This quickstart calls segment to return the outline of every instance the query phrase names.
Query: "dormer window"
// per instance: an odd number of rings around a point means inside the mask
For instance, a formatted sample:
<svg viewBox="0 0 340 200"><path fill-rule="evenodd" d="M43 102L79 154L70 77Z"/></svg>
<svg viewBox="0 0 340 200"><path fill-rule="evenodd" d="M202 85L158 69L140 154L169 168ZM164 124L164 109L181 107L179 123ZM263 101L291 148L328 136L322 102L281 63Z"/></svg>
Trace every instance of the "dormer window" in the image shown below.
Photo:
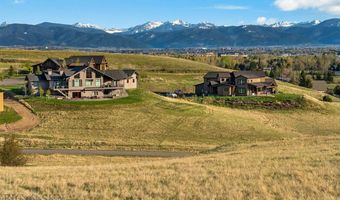
<svg viewBox="0 0 340 200"><path fill-rule="evenodd" d="M91 70L87 70L86 73L86 78L92 78L92 71Z"/></svg>

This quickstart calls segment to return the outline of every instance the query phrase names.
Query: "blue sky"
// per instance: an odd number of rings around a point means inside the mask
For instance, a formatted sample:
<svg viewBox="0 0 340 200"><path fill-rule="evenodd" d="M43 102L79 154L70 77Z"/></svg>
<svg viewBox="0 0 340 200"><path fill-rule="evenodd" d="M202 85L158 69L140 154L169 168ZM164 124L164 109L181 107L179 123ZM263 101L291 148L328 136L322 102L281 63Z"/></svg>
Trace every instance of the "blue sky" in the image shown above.
<svg viewBox="0 0 340 200"><path fill-rule="evenodd" d="M179 19L192 23L207 21L220 25L234 25L264 23L270 23L276 21L308 21L316 19L324 20L329 18L340 17L340 0L324 0L321 2L317 0L215 0L0 0L0 22L5 21L8 23L22 23L35 24L48 21L58 23L73 24L77 22L96 24L102 27L108 27L125 28L144 23L148 21L165 21Z"/></svg>

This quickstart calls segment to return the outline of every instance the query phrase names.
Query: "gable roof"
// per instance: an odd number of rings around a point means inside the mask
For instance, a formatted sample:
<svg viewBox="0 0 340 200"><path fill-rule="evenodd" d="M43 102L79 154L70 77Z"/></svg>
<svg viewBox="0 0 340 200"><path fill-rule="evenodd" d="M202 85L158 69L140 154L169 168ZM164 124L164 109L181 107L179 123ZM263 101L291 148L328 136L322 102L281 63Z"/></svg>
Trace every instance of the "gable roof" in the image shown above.
<svg viewBox="0 0 340 200"><path fill-rule="evenodd" d="M259 78L266 77L265 73L262 71L240 71L236 72L233 72L234 77L237 77L242 76L248 78Z"/></svg>
<svg viewBox="0 0 340 200"><path fill-rule="evenodd" d="M85 67L77 67L66 70L68 71L64 73L69 75L66 76L68 76L67 79L71 77L76 75L82 71L88 69L90 69L103 75L109 78L112 78L103 72L105 71L101 71L93 67L89 66Z"/></svg>
<svg viewBox="0 0 340 200"><path fill-rule="evenodd" d="M106 70L101 72L105 74L114 80L119 81L119 80L123 80L128 78L128 76L124 71L120 70Z"/></svg>
<svg viewBox="0 0 340 200"><path fill-rule="evenodd" d="M229 72L209 72L203 77L208 79L219 78L230 78L230 76L231 76Z"/></svg>
<svg viewBox="0 0 340 200"><path fill-rule="evenodd" d="M65 58L66 64L68 66L75 64L77 64L78 66L80 65L78 64L87 66L92 62L94 62L96 64L102 64L105 59L105 56L100 56L92 55L94 56L89 55L91 56L72 56L68 58Z"/></svg>
<svg viewBox="0 0 340 200"><path fill-rule="evenodd" d="M122 71L129 77L130 77L134 74L136 73L137 74L136 70L132 69L123 69Z"/></svg>
<svg viewBox="0 0 340 200"><path fill-rule="evenodd" d="M50 60L56 64L57 65L61 67L63 66L63 62L65 62L61 59L57 58L48 58L45 62L48 60Z"/></svg>
<svg viewBox="0 0 340 200"><path fill-rule="evenodd" d="M63 59L55 58L49 58L44 61L44 62L33 65L32 66L32 67L36 66L40 66L44 64L45 63L50 60L51 61L57 65L57 66L62 67L63 67L64 60Z"/></svg>

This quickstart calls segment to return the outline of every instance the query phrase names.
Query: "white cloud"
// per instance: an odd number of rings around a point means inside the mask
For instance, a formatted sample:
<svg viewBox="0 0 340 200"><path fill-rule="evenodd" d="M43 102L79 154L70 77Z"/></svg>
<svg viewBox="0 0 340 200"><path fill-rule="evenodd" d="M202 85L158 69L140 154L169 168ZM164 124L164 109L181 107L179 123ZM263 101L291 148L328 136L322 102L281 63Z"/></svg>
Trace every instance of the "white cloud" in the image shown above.
<svg viewBox="0 0 340 200"><path fill-rule="evenodd" d="M247 10L248 8L243 6L229 5L215 5L213 8L221 10Z"/></svg>
<svg viewBox="0 0 340 200"><path fill-rule="evenodd" d="M300 9L316 9L323 12L330 13L328 14L340 15L340 0L275 0L275 5L282 10L287 11L292 11Z"/></svg>
<svg viewBox="0 0 340 200"><path fill-rule="evenodd" d="M268 18L261 16L262 17L258 17L257 20L257 24L262 25L270 25L275 23L278 21L274 18Z"/></svg>

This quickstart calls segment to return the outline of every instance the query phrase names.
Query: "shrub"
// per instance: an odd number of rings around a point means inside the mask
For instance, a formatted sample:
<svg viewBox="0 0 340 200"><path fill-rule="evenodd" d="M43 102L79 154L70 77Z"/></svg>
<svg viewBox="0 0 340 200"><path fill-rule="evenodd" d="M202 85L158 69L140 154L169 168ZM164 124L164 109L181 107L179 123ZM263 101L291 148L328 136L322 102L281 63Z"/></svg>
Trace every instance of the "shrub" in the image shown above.
<svg viewBox="0 0 340 200"><path fill-rule="evenodd" d="M334 94L339 95L340 95L340 85L337 85L334 89Z"/></svg>
<svg viewBox="0 0 340 200"><path fill-rule="evenodd" d="M12 135L10 136L5 138L4 144L3 145L0 150L0 164L3 166L24 166L28 160L23 156L21 148L16 140L14 135Z"/></svg>
<svg viewBox="0 0 340 200"><path fill-rule="evenodd" d="M332 98L329 96L327 95L323 97L323 101L328 102L332 102Z"/></svg>

